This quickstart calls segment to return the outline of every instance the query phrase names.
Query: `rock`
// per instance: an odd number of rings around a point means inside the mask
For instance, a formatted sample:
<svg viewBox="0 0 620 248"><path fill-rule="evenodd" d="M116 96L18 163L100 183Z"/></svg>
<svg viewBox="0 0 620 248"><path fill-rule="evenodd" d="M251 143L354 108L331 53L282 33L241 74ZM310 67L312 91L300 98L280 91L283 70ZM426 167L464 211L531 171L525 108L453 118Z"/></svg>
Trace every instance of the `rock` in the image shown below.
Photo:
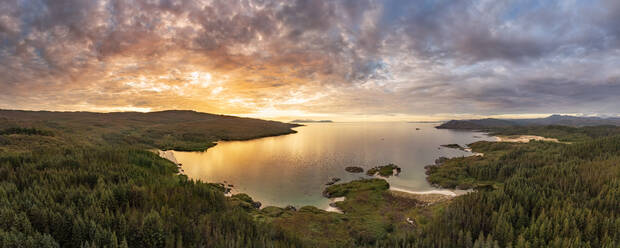
<svg viewBox="0 0 620 248"><path fill-rule="evenodd" d="M341 180L340 178L332 178L330 182L326 183L327 186L332 185Z"/></svg>
<svg viewBox="0 0 620 248"><path fill-rule="evenodd" d="M360 173L364 172L364 169L360 167L354 166L348 166L350 167L346 167L345 170L346 171L350 173Z"/></svg>
<svg viewBox="0 0 620 248"><path fill-rule="evenodd" d="M411 225L415 227L416 226L415 221L411 218L407 217L406 222Z"/></svg>
<svg viewBox="0 0 620 248"><path fill-rule="evenodd" d="M455 149L464 150L466 149L458 144L445 144L440 146L444 147L449 148Z"/></svg>
<svg viewBox="0 0 620 248"><path fill-rule="evenodd" d="M437 165L441 165L442 164L448 160L449 160L449 158L441 156L442 157L440 157L435 160L435 164Z"/></svg>

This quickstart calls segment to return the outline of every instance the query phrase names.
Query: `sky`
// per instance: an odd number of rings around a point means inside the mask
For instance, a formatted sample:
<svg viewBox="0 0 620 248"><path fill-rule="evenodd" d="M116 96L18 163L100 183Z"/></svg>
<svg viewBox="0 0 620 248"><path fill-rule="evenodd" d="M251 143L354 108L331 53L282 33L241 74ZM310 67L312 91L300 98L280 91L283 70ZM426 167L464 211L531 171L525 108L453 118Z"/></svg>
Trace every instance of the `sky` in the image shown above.
<svg viewBox="0 0 620 248"><path fill-rule="evenodd" d="M1 0L0 5L0 109L54 110L63 111L154 111L170 109L187 109L205 112L282 120L295 119L368 120L435 120L485 117L534 117L557 113L584 115L620 115L620 0L568 0L524 1L464 0L460 1L338 0L272 0L187 0Z"/></svg>

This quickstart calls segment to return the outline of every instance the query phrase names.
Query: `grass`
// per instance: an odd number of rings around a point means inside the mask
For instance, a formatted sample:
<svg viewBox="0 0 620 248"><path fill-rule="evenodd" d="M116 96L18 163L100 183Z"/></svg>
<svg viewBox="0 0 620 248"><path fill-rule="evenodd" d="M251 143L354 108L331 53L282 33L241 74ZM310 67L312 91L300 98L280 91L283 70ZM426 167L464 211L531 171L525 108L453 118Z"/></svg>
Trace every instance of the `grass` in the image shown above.
<svg viewBox="0 0 620 248"><path fill-rule="evenodd" d="M365 179L363 180L358 180L352 181L348 183L332 185L324 190L323 195L329 198L348 196L351 192L372 191L378 191L385 190L389 189L389 184L385 180L381 179Z"/></svg>
<svg viewBox="0 0 620 248"><path fill-rule="evenodd" d="M273 224L289 232L298 234L301 239L312 247L355 247L414 231L413 226L406 222L406 218L411 216L410 212L422 206L421 202L413 198L389 192L389 184L383 179L374 178L356 180L349 182L330 186L325 189L324 194L334 197L345 197L344 201L336 202L335 206L342 210L343 214L324 211L311 206L302 207L297 211L286 210L275 207L267 207L255 213L255 219Z"/></svg>
<svg viewBox="0 0 620 248"><path fill-rule="evenodd" d="M401 168L393 164L389 164L387 165L374 167L370 169L367 171L367 175L372 176L376 175L374 174L379 174L380 176L387 177L394 175L394 170L396 170L398 174L399 173L400 173Z"/></svg>

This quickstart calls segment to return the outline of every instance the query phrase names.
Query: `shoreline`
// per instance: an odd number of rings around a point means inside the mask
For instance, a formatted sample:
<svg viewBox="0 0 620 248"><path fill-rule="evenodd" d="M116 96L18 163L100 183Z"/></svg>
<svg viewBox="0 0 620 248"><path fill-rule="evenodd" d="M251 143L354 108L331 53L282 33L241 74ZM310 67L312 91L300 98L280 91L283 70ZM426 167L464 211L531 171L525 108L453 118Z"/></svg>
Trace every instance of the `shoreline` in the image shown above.
<svg viewBox="0 0 620 248"><path fill-rule="evenodd" d="M230 140L222 139L212 142L212 145L207 147L203 150L199 151L187 150L162 150L158 148L150 149L150 151L157 153L160 157L168 160L176 165L179 171L177 175L186 175L182 167L182 164L177 161L174 155L174 151L185 152L206 152L210 148L214 147L220 142L248 141L251 140L265 138L281 136L298 133L298 131L293 129L294 128L306 126L305 125L289 123L291 126L289 131L281 133L277 133L270 135L262 135L248 138L240 139L234 139Z"/></svg>
<svg viewBox="0 0 620 248"><path fill-rule="evenodd" d="M164 150L157 149L155 150L160 157L165 159L173 163L177 166L178 171L177 175L185 175L185 173L182 167L182 164L177 161L175 156L174 155L173 150L168 150L164 151Z"/></svg>
<svg viewBox="0 0 620 248"><path fill-rule="evenodd" d="M330 202L327 207L322 210L324 210L328 212L338 213L340 214L344 214L344 212L342 210L335 206L335 203L344 201L347 198L345 197L336 197L334 198L328 198Z"/></svg>
<svg viewBox="0 0 620 248"><path fill-rule="evenodd" d="M428 203L434 203L440 201L449 199L472 192L474 190L463 191L465 190L456 190L444 189L437 187L432 187L436 189L420 191L411 190L390 186L388 191L392 194L407 198L412 198ZM177 175L186 175L183 169L183 165L179 163L173 153L177 150L172 150L150 149L159 156L177 165L178 171ZM281 133L264 136L258 136L246 139L230 140L223 139L213 142L213 146L207 148L205 151L209 148L216 146L219 142L226 142L245 141L264 138L281 136L290 134L294 134L299 131L292 129L293 128L302 127L305 125L297 125L299 126L291 127L291 132ZM329 202L328 206L322 208L324 211L338 213L344 213L336 207L334 203L344 201L345 197L339 197L337 198L327 198ZM466 151L472 153L470 156L481 156L483 154L472 152L470 148ZM497 136L489 136L494 137L500 141L502 140ZM229 192L226 196L230 196L232 192ZM381 178L386 179L386 178L378 176Z"/></svg>
<svg viewBox="0 0 620 248"><path fill-rule="evenodd" d="M549 138L541 136L531 135L496 135L495 137L499 140L496 142L509 142L524 143L528 143L532 140L537 141L546 141L560 143L564 143L555 138Z"/></svg>
<svg viewBox="0 0 620 248"><path fill-rule="evenodd" d="M430 190L422 191L416 191L395 187L390 186L389 190L391 191L405 193L415 195L442 195L447 196L454 197L466 194L470 192L472 191L461 190L464 192L455 192L455 190L443 189L439 188Z"/></svg>

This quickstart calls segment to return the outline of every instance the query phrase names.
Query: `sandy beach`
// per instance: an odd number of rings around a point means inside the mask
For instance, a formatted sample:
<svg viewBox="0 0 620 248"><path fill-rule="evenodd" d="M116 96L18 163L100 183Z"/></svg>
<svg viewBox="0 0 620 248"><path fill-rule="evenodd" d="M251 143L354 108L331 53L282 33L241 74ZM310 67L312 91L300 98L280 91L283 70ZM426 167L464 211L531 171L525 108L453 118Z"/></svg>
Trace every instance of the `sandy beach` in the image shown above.
<svg viewBox="0 0 620 248"><path fill-rule="evenodd" d="M328 211L329 212L342 213L344 212L334 206L332 206L333 204L334 203L343 201L347 198L343 197L337 197L335 198L330 198L330 203L324 210Z"/></svg>
<svg viewBox="0 0 620 248"><path fill-rule="evenodd" d="M545 141L561 143L558 139L552 138L548 138L540 136L528 135L520 135L516 136L495 136L498 138L498 142L510 142L527 143L531 141L531 140L540 141Z"/></svg>
<svg viewBox="0 0 620 248"><path fill-rule="evenodd" d="M412 191L398 188L390 187L390 193L396 197L400 197L418 200L418 201L426 203L427 205L449 200L459 195L464 194L468 192L455 192L448 190L441 190L419 191Z"/></svg>

